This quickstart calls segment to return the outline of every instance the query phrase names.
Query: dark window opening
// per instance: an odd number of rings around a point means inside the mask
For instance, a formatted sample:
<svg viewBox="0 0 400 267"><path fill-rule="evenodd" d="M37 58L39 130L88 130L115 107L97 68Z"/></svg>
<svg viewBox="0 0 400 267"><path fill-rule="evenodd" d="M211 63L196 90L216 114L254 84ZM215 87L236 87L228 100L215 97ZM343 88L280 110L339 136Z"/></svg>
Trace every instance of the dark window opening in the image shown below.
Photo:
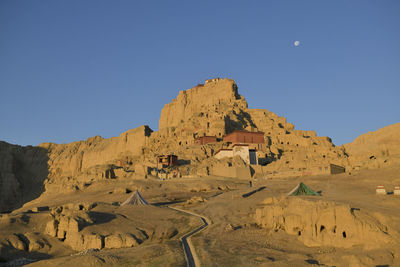
<svg viewBox="0 0 400 267"><path fill-rule="evenodd" d="M342 233L343 238L346 238L346 232L344 230Z"/></svg>
<svg viewBox="0 0 400 267"><path fill-rule="evenodd" d="M325 226L323 225L321 225L320 228L320 232L323 232L325 230Z"/></svg>

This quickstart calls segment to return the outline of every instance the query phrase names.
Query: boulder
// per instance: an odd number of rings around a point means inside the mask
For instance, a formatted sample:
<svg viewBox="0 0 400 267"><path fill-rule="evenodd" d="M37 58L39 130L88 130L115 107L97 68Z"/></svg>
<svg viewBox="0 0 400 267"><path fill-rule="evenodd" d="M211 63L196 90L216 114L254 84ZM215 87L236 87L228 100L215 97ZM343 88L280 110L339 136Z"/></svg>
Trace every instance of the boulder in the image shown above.
<svg viewBox="0 0 400 267"><path fill-rule="evenodd" d="M104 240L105 244L104 248L119 248L123 247L124 243L120 235L121 234L113 234L104 238L106 239Z"/></svg>
<svg viewBox="0 0 400 267"><path fill-rule="evenodd" d="M84 248L87 249L101 249L104 247L103 242L103 237L100 235L95 233L92 233L88 234L84 234L83 238L84 240Z"/></svg>
<svg viewBox="0 0 400 267"><path fill-rule="evenodd" d="M28 246L27 245L24 241L23 239L18 236L14 234L9 236L6 239L10 246L14 247L15 249L22 250L28 250Z"/></svg>
<svg viewBox="0 0 400 267"><path fill-rule="evenodd" d="M66 236L65 243L69 245L72 249L79 251L90 249L101 249L104 247L103 242L103 238L101 235L94 233L84 233L68 232Z"/></svg>
<svg viewBox="0 0 400 267"><path fill-rule="evenodd" d="M106 237L105 238L104 243L105 243L104 247L107 248L125 248L138 246L139 244L138 240L131 234L127 233L120 233L116 234L113 234Z"/></svg>
<svg viewBox="0 0 400 267"><path fill-rule="evenodd" d="M47 222L45 228L45 233L53 237L56 237L58 232L58 221L54 220L51 220Z"/></svg>

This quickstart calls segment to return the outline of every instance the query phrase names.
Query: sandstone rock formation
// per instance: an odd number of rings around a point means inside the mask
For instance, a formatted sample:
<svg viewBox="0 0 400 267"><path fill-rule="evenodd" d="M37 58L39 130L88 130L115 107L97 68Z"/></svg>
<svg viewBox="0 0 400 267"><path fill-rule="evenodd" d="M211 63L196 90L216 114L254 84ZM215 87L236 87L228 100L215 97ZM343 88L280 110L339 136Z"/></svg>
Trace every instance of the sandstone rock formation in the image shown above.
<svg viewBox="0 0 400 267"><path fill-rule="evenodd" d="M247 103L243 97L238 94L238 88L233 80L225 79L215 79L211 81L206 81L206 85L199 85L191 89L184 91L180 91L179 95L162 109L159 124L159 130L161 134L175 135L180 137L183 142L186 137L190 137L185 141L192 141L193 137L205 135L215 135L220 138L230 130L243 128L254 126L247 116L240 112L247 107ZM240 119L241 125L235 125Z"/></svg>
<svg viewBox="0 0 400 267"><path fill-rule="evenodd" d="M346 152L350 157L349 158L351 165L355 168L378 168L400 163L400 122L380 129L374 132L369 132L358 137L353 142L344 145Z"/></svg>
<svg viewBox="0 0 400 267"><path fill-rule="evenodd" d="M22 147L0 142L0 211L10 210L39 195L44 190L51 192L82 190L97 180L127 177L147 177L157 167L156 155L173 154L178 155L180 166L178 172L180 176L223 176L249 178L254 176L283 177L322 174L329 174L329 165L334 164L346 167L377 167L384 166L392 155L398 155L398 124L373 134L368 134L357 139L353 143L340 147L335 146L329 137L318 137L314 131L295 130L294 125L270 111L262 109L249 109L246 100L239 94L237 85L232 79L211 79L191 89L181 91L171 103L165 105L161 112L158 131L153 131L146 125L124 132L119 136L106 139L99 136L89 138L85 141L79 141L66 144L43 143L36 147ZM223 142L223 136L235 130L258 131L264 132L265 143L253 145L257 150L257 156L262 166L250 166L233 159L227 160L217 160L212 157L219 150L230 146L229 142ZM217 137L218 142L201 145L194 144L194 139L205 135ZM364 147L365 142L369 142L368 152ZM376 165L371 164L371 159L375 160ZM374 141L374 145L370 144L371 137Z"/></svg>
<svg viewBox="0 0 400 267"><path fill-rule="evenodd" d="M47 223L45 229L45 233L51 236L56 237L75 250L80 251L91 249L114 248L132 247L137 246L150 237L145 232L138 229L132 228L130 233L117 232L104 230L97 232L89 226L94 225L100 221L100 222L105 219L100 217L108 216L110 215L87 211L75 206L70 208L65 206L66 207L56 207L51 212L51 218Z"/></svg>
<svg viewBox="0 0 400 267"><path fill-rule="evenodd" d="M279 172L287 176L315 174L323 172L322 168L332 163L343 166L348 166L348 161L343 148L335 147L330 138L326 137L318 137L314 131L306 131L294 130L294 125L287 122L285 118L279 116L267 110L259 109L248 109L248 105L245 99L239 95L236 83L229 79L214 79L208 81L203 85L199 85L193 88L179 93L178 97L164 107L161 113L158 132L151 138L156 145L156 150L164 150L168 147L170 151L180 151L177 145L184 146L192 144L195 137L207 135L214 135L220 138L224 135L235 130L262 131L265 135L265 144L257 147L259 151L259 158L264 159L265 163L269 163L264 171L272 174ZM183 157L190 158L183 150ZM168 139L168 144L161 141ZM202 147L211 147L209 144ZM212 157L215 150L210 153ZM198 160L199 155L195 154Z"/></svg>
<svg viewBox="0 0 400 267"><path fill-rule="evenodd" d="M132 157L141 155L142 149L146 146L148 138L151 134L152 130L147 126L141 126L123 133L118 137L114 137L107 139L97 136L89 138L85 141L74 142L69 144L63 144L43 143L38 146L45 149L49 152L49 178L50 182L53 178L75 176L83 173L93 167L99 165L103 165L109 163L114 163L119 159L124 159L124 157Z"/></svg>
<svg viewBox="0 0 400 267"><path fill-rule="evenodd" d="M140 244L136 238L137 237L135 237L128 233L115 233L117 234L112 234L106 237L105 240L105 248L116 248L133 247L137 246Z"/></svg>
<svg viewBox="0 0 400 267"><path fill-rule="evenodd" d="M10 235L0 242L0 251L3 249L9 248L30 252L35 252L39 251L44 252L48 252L51 247L52 247L48 241L37 233L27 233L23 234L19 233L20 234L12 234Z"/></svg>
<svg viewBox="0 0 400 267"><path fill-rule="evenodd" d="M124 133L119 137L104 139L100 137L94 137L84 141L61 145L51 144L40 144L49 152L49 176L46 182L46 187L56 184L74 183L78 185L98 179L111 178L117 177L116 172L120 171L119 176L124 175L121 170L112 168L117 165L129 168L130 163L137 174L147 175L146 166L156 167L155 161L156 155L174 153L184 162L181 172L187 175L222 175L232 173L246 173L246 178L250 178L257 171L274 175L278 173L288 176L320 173L329 164L347 165L347 159L342 148L335 147L329 138L316 136L315 132L294 130L293 124L287 123L285 119L267 110L249 109L246 101L238 92L238 88L235 82L229 79L212 79L203 84L179 93L178 97L162 109L159 124L159 131L154 132L146 126L142 126ZM206 165L208 159L212 158L217 150L226 147L227 143L221 142L199 146L194 144L195 137L206 135L214 135L221 140L224 135L235 130L264 131L266 143L257 147L259 155L264 164L269 163L263 170L257 169L238 172L230 169L225 172L218 168ZM243 167L236 165L232 168Z"/></svg>
<svg viewBox="0 0 400 267"><path fill-rule="evenodd" d="M259 225L269 230L274 231L282 230L289 234L297 236L299 240L307 246L325 246L345 248L349 248L356 245L362 245L367 249L374 249L386 243L393 242L393 238L390 234L390 229L381 223L375 218L359 209L350 207L349 205L339 204L333 202L321 201L314 199L304 199L297 197L291 197L279 200L272 198L266 199L265 206L256 210L255 219Z"/></svg>
<svg viewBox="0 0 400 267"><path fill-rule="evenodd" d="M23 203L39 196L43 191L43 183L48 175L48 154L46 150L40 147L34 147L30 146L24 147L10 144L0 141L0 211L7 211L17 207Z"/></svg>

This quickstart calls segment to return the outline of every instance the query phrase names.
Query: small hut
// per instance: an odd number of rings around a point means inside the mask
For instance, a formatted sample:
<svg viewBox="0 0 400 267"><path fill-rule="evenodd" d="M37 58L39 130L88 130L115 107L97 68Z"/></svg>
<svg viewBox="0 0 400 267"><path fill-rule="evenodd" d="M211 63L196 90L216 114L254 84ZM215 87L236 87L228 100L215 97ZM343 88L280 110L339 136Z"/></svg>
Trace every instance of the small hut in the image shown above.
<svg viewBox="0 0 400 267"><path fill-rule="evenodd" d="M394 193L393 191L394 195L400 195L400 186L396 186L394 189Z"/></svg>
<svg viewBox="0 0 400 267"><path fill-rule="evenodd" d="M381 185L378 185L376 188L376 194L381 195L386 195L387 193L385 187Z"/></svg>

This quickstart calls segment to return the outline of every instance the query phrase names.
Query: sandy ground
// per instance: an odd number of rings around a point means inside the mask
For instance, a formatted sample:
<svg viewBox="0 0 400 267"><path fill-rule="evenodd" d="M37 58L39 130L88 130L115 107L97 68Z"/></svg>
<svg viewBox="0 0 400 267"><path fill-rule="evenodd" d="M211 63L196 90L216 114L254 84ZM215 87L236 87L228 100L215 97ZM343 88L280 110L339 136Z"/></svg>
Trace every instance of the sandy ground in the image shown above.
<svg viewBox="0 0 400 267"><path fill-rule="evenodd" d="M209 218L212 223L203 231L191 238L203 266L400 266L399 242L391 243L374 250L369 250L360 245L349 248L331 247L307 247L294 235L290 235L282 231L271 232L257 225L254 216L256 209L263 207L262 202L267 198L284 196L301 181L314 190L322 193L321 197L298 197L348 204L352 207L366 212L390 228L389 234L396 240L400 235L400 196L390 195L381 196L375 194L376 185L384 185L388 191L392 191L394 187L400 185L400 167L361 171L351 175L345 174L270 180L260 180L253 182L253 188L249 188L248 180L215 178L177 179L168 181L119 179L96 182L84 189L71 193L45 194L12 213L0 216L0 242L13 233L37 232L47 239L52 248L35 252L15 250L1 250L0 265L6 261L22 257L39 260L30 266L63 266L75 264L82 266L120 265L125 266L185 266L185 259L179 238L202 223L199 218L181 213L168 208L167 204L203 215ZM94 210L98 214L113 214L101 223L92 225L89 229L105 235L109 232L118 230L128 231L134 227L138 227L152 233L152 237L136 247L83 252L75 251L56 238L43 234L45 225L50 218L49 211L29 212L39 206L55 207L72 203L98 203ZM117 203L123 202L135 188L139 190L143 197L149 202L158 206L146 208L120 208ZM171 227L179 231L174 236L159 238ZM194 197L201 197L207 201L202 202L195 199L190 205L186 201ZM260 188L260 190L245 198L242 195Z"/></svg>
<svg viewBox="0 0 400 267"><path fill-rule="evenodd" d="M375 194L376 185L383 185L390 191L396 185L400 184L399 168L363 171L354 175L347 174L261 181L255 183L256 188L265 186L264 190L258 192L245 199L240 196L251 189L243 189L223 194L205 203L191 209L196 212L205 215L213 221L213 225L207 230L192 239L196 247L201 260L205 266L306 266L322 264L340 266L368 266L383 265L400 266L399 244L389 246L373 251L367 251L361 246L348 249L329 247L306 247L295 237L282 232L267 233L264 229L259 229L251 216L255 210L266 197L274 196L278 197L286 194L297 184L302 181L316 191L321 191L322 197L300 197L304 198L312 198L350 204L350 206L367 212L374 215L384 223L392 228L396 237L400 231L400 196L389 195L381 196ZM228 223L232 224L236 230L228 230L224 229Z"/></svg>

